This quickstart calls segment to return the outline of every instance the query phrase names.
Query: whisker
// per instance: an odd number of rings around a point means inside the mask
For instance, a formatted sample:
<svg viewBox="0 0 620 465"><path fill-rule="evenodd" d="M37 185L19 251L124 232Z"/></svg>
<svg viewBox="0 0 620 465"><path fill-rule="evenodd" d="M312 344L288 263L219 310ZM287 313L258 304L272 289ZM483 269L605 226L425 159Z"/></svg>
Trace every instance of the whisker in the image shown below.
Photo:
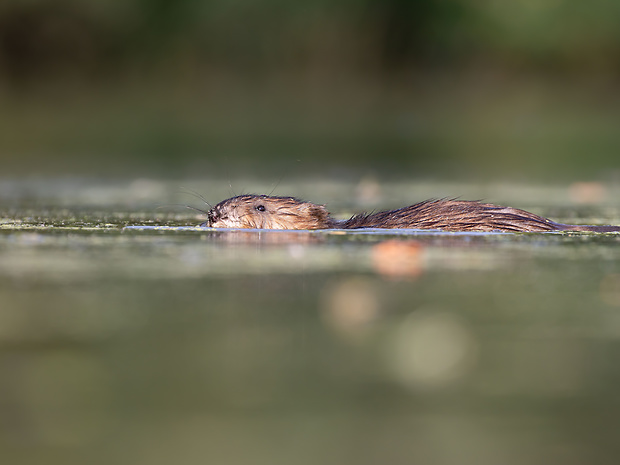
<svg viewBox="0 0 620 465"><path fill-rule="evenodd" d="M268 195L271 196L277 188L281 182L283 178L284 175L281 175L277 182L275 184L272 189L269 193Z"/></svg>
<svg viewBox="0 0 620 465"><path fill-rule="evenodd" d="M209 212L205 210L200 209L192 206L186 205L185 206L184 204L185 208L189 209L202 213L206 215L208 215Z"/></svg>
<svg viewBox="0 0 620 465"><path fill-rule="evenodd" d="M173 206L178 207L182 207L196 211L197 211L203 214L208 215L208 211L197 208L189 205L181 204L164 204L157 207L156 208L156 209L160 209Z"/></svg>
<svg viewBox="0 0 620 465"><path fill-rule="evenodd" d="M204 196L197 192L191 189L185 187L181 187L179 188L188 192L182 192L185 194L192 195L196 197L201 200L211 208L213 208L213 206L208 202Z"/></svg>

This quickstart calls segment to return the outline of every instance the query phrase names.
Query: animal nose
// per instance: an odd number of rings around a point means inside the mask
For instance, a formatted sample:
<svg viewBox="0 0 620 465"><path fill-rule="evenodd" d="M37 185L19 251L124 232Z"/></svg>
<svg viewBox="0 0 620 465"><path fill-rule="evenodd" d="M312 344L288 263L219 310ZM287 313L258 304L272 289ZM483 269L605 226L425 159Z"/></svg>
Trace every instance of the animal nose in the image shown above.
<svg viewBox="0 0 620 465"><path fill-rule="evenodd" d="M219 214L215 209L211 209L207 214L208 219L210 224L214 223L219 218Z"/></svg>

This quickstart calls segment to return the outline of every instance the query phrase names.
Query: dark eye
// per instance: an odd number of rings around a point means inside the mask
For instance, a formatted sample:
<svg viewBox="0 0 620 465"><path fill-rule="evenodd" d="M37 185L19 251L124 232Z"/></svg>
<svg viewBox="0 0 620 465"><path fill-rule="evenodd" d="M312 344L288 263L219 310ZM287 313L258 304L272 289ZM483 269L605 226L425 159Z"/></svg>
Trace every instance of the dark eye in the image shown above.
<svg viewBox="0 0 620 465"><path fill-rule="evenodd" d="M258 211L263 212L265 211L265 206L263 205L258 205L254 208Z"/></svg>

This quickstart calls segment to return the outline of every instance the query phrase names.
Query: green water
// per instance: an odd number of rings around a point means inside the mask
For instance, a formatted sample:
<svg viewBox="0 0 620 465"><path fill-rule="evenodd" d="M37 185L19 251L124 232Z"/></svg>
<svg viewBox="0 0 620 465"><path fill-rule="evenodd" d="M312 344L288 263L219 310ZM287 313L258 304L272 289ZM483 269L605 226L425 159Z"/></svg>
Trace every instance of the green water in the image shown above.
<svg viewBox="0 0 620 465"><path fill-rule="evenodd" d="M0 411L0 451L5 463L236 464L544 464L611 463L618 457L620 325L620 234L460 234L381 232L225 232L195 228L202 218L188 210L158 205L181 202L200 207L202 202L178 196L180 182L141 181L112 183L67 180L0 184ZM563 189L509 188L412 184L385 188L377 202L389 207L445 192L537 209L558 219L617 223L620 209L614 198L586 208L567 204ZM336 215L344 215L359 208L356 186L301 184L278 187L278 194L292 193L332 205ZM381 245L388 241L402 245L403 267L391 273L382 268ZM196 181L188 185L216 202L227 195L227 185Z"/></svg>

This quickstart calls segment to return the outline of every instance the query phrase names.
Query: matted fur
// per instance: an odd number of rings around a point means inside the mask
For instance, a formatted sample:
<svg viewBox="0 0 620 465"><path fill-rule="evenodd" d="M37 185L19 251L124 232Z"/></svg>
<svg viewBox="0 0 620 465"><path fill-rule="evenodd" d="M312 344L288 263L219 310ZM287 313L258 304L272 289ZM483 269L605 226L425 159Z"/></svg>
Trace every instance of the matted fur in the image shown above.
<svg viewBox="0 0 620 465"><path fill-rule="evenodd" d="M219 203L209 211L208 216L207 226L218 228L286 229L327 229L330 219L329 214L324 206L302 201L293 197L284 197L260 195L239 195L223 201Z"/></svg>
<svg viewBox="0 0 620 465"><path fill-rule="evenodd" d="M547 219L525 211L509 207L504 207L472 201L467 201L442 199L424 201L414 205L395 210L366 215L362 214L354 216L350 219L345 221L341 227L348 229L357 228L382 228L386 227L395 228L439 229L449 231L530 231L535 232L557 230L557 224Z"/></svg>
<svg viewBox="0 0 620 465"><path fill-rule="evenodd" d="M208 221L202 225L217 228L292 229L324 229L335 228L342 229L381 228L394 229L398 228L435 229L450 231L488 231L519 232L572 231L620 232L620 227L615 226L568 225L554 222L548 219L523 210L474 201L466 201L451 199L428 200L400 209L369 214L358 214L347 220L336 220L331 217L325 207L291 197L284 197L261 195L240 195L220 202L208 212Z"/></svg>

